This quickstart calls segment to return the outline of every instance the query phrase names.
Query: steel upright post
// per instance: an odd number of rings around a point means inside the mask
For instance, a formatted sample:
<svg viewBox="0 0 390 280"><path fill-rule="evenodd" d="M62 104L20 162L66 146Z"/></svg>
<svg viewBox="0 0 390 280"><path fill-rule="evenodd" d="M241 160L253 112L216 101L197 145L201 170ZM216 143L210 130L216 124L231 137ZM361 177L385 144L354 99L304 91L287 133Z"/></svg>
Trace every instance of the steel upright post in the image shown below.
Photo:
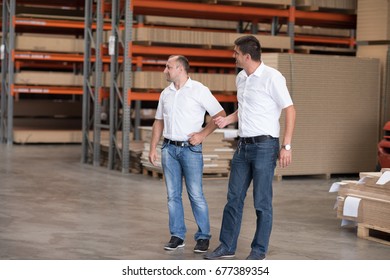
<svg viewBox="0 0 390 280"><path fill-rule="evenodd" d="M3 0L3 8L2 33L3 31L2 40L2 54L3 58L2 63L2 78L1 109L1 113L0 138L1 142L5 142L9 145L13 144L13 101L14 77L14 68L15 60L14 62L15 40L15 14L16 4L14 0Z"/></svg>
<svg viewBox="0 0 390 280"><path fill-rule="evenodd" d="M9 44L9 49L8 72L8 92L7 125L7 144L12 146L13 142L13 115L14 103L13 105L14 100L13 96L14 94L13 90L14 88L14 66L15 62L14 58L15 46L15 25L14 18L15 20L16 1L10 1L9 26L9 32L8 36Z"/></svg>
<svg viewBox="0 0 390 280"><path fill-rule="evenodd" d="M102 67L103 65L102 60L103 52L102 54L103 34L103 16L104 6L103 4L104 0L98 0L96 10L96 32L95 55L95 71L94 75L95 79L94 96L94 112L93 147L93 166L100 166L101 125L101 105L103 85L102 80Z"/></svg>
<svg viewBox="0 0 390 280"><path fill-rule="evenodd" d="M289 9L288 28L288 36L289 34L291 44L289 52L292 53L294 53L295 49L295 34L294 30L295 26L295 16L296 6L296 2L295 0L291 0L290 9Z"/></svg>
<svg viewBox="0 0 390 280"><path fill-rule="evenodd" d="M2 61L1 62L1 70L2 68L1 77L1 87L2 87L1 91L0 124L0 143L6 142L7 136L7 124L6 126L7 120L7 99L9 95L8 88L7 74L8 66L8 62L10 58L9 51L9 46L8 42L9 34L9 14L10 12L9 1L3 1L2 14L2 32L1 57Z"/></svg>
<svg viewBox="0 0 390 280"><path fill-rule="evenodd" d="M131 49L133 21L133 8L131 0L126 0L125 9L125 38L124 61L124 68L123 101L123 110L122 133L122 173L129 173L129 147L130 121L130 98L132 83L132 73L131 69L132 63L132 54Z"/></svg>
<svg viewBox="0 0 390 280"><path fill-rule="evenodd" d="M121 160L122 156L119 152L119 148L117 134L119 126L118 119L118 104L119 106L118 100L121 99L120 86L118 85L119 73L119 65L118 60L119 54L119 42L122 42L119 35L119 28L121 15L120 8L120 4L119 0L112 0L111 27L111 31L112 33L109 39L109 54L111 58L110 61L110 71L111 75L109 111L109 138L108 161L108 169L114 169L117 157L118 155Z"/></svg>
<svg viewBox="0 0 390 280"><path fill-rule="evenodd" d="M90 116L91 99L95 98L94 97L93 92L93 88L91 84L92 69L91 60L91 50L93 38L92 32L93 16L93 0L85 0L85 8L84 47L84 53L83 76L83 89L82 122L82 156L81 163L88 163L89 158L89 154L93 152L92 145L90 138L90 130L92 126Z"/></svg>

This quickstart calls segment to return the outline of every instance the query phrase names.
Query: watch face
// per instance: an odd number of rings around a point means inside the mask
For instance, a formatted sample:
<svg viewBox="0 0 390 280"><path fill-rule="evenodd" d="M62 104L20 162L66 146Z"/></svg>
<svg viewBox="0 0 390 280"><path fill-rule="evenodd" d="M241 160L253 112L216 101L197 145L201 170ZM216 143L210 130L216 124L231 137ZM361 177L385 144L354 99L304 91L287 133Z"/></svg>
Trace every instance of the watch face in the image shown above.
<svg viewBox="0 0 390 280"><path fill-rule="evenodd" d="M284 144L284 149L288 151L289 150L291 149L291 145L287 144L285 146Z"/></svg>

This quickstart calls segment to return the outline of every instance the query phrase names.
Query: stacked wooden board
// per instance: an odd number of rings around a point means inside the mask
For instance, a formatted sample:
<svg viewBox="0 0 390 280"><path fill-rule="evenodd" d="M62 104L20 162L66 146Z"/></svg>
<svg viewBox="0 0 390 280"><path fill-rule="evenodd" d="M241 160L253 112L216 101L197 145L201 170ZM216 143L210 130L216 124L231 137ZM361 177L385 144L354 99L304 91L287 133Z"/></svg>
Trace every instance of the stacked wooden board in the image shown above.
<svg viewBox="0 0 390 280"><path fill-rule="evenodd" d="M139 43L144 42L149 43L176 44L221 47L219 46L231 47L236 38L242 36L242 34L234 33L202 31L182 30L155 28L144 27L134 29L134 42ZM262 43L262 48L277 49L283 49L287 50L291 48L291 39L287 36L256 35L255 35Z"/></svg>
<svg viewBox="0 0 390 280"><path fill-rule="evenodd" d="M357 19L357 32L356 37L357 41L361 42L366 41L390 41L390 2L387 0L358 0Z"/></svg>
<svg viewBox="0 0 390 280"><path fill-rule="evenodd" d="M276 68L285 76L289 90L295 105L297 113L296 125L292 144L293 150L293 163L287 168L276 168L276 175L312 175L319 174L328 175L340 173L357 173L361 170L374 170L376 163L376 147L378 139L379 103L379 61L375 59L363 59L351 57L293 54L263 54L263 61L268 65ZM284 115L281 119L282 124L281 131L283 137Z"/></svg>
<svg viewBox="0 0 390 280"><path fill-rule="evenodd" d="M382 128L386 122L390 120L390 1L386 0L376 0L372 1L364 0L358 0L357 19L357 32L356 36L357 40L357 51L356 56L361 57L376 58L380 60L381 70L380 76L381 80L381 95L380 124L379 131L382 132Z"/></svg>
<svg viewBox="0 0 390 280"><path fill-rule="evenodd" d="M358 224L358 236L362 238L368 239L390 245L390 171L384 171L382 172L360 172L360 181L342 181L333 184L330 191L338 192L337 201L337 218L343 220L342 224L346 224L345 221L351 221Z"/></svg>
<svg viewBox="0 0 390 280"><path fill-rule="evenodd" d="M129 144L129 172L132 173L138 174L142 173L142 165L140 160L144 145L144 141L139 141L131 140ZM109 140L101 140L101 166L108 166L108 158ZM118 154L115 159L115 164L114 169L118 170L122 170L122 162ZM123 148L121 142L122 142L120 137L118 137L119 143L118 147L121 154Z"/></svg>
<svg viewBox="0 0 390 280"><path fill-rule="evenodd" d="M299 8L306 7L312 9L329 9L348 10L353 12L356 10L357 6L357 0L296 0L296 6Z"/></svg>

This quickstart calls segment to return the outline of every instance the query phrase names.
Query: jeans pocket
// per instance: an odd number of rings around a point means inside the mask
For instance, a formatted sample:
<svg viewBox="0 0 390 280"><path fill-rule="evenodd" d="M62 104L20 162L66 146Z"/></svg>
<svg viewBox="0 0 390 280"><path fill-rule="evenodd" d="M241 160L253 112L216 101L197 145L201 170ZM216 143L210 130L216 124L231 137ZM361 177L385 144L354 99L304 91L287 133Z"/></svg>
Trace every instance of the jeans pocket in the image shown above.
<svg viewBox="0 0 390 280"><path fill-rule="evenodd" d="M161 151L162 150L167 147L168 143L164 142L163 142L161 147Z"/></svg>
<svg viewBox="0 0 390 280"><path fill-rule="evenodd" d="M189 146L190 151L196 153L202 153L202 144L198 144L200 145L193 146Z"/></svg>

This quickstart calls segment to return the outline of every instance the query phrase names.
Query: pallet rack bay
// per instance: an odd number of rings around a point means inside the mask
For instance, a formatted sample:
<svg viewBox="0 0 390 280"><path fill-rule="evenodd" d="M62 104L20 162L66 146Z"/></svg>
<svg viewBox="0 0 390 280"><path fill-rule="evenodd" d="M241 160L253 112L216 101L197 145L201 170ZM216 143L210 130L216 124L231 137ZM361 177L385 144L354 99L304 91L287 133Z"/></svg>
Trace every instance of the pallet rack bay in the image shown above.
<svg viewBox="0 0 390 280"><path fill-rule="evenodd" d="M12 145L13 115L13 100L16 92L21 89L14 82L15 63L22 61L66 61L76 63L83 63L83 73L82 86L72 87L46 87L40 91L47 94L63 94L82 95L82 162L100 166L101 159L100 144L103 130L108 131L109 147L108 169L113 169L119 159L123 173L129 172L129 152L127 148L130 143L131 119L130 115L133 104L136 115L134 129L135 140L139 138L138 129L140 122L139 112L144 101L157 102L160 88L135 88L134 81L139 77L163 68L167 56L177 52L190 58L193 67L207 75L218 74L234 74L236 70L231 62L231 46L216 46L185 42L172 44L149 42L138 39L139 31L155 29L161 31L206 32L223 33L220 28L201 28L197 25L182 27L174 24L168 27L152 25L145 19L152 16L172 18L182 18L206 21L214 21L218 20L231 23L236 27L227 33L251 33L257 36L266 36L288 40L287 47L265 47L272 51L292 53L298 51L300 45L309 43L315 46L342 46L351 51L354 51L354 30L356 26L356 15L334 11L330 12L299 10L296 1L260 1L264 2L276 2L280 4L248 4L241 0L242 5L237 6L225 1L119 0L55 1L60 5L70 5L84 11L83 20L36 19L15 17L16 3L21 4L47 5L53 1L5 0L3 4L3 43L5 54L2 65L1 125L0 141ZM83 53L29 52L15 50L15 28L21 28L29 25L60 30L76 30L83 31L84 48ZM350 31L348 36L310 35L297 34L295 30L303 26L309 26L317 28L333 28ZM221 90L214 93L220 102L235 103L236 99L233 91ZM102 112L108 108L108 119L102 118ZM29 86L30 92L37 91L37 87ZM260 27L264 24L269 27L265 30Z"/></svg>

